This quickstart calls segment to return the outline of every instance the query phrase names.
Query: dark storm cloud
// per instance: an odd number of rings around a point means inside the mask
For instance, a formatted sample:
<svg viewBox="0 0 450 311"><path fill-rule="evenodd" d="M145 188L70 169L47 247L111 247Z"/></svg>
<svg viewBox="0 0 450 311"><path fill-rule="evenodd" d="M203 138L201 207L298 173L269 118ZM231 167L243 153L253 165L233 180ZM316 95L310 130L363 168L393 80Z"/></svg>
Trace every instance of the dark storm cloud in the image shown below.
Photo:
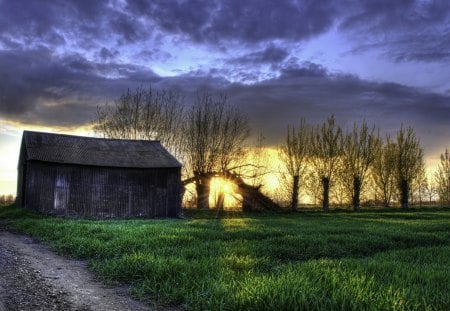
<svg viewBox="0 0 450 311"><path fill-rule="evenodd" d="M340 25L340 29L351 34L355 40L356 49L353 51L360 51L369 50L376 47L385 49L386 55L397 61L422 61L427 62L445 60L450 60L450 1L446 0L420 1L416 0L396 1L387 0L373 1L365 0L349 8L351 13L344 18Z"/></svg>
<svg viewBox="0 0 450 311"><path fill-rule="evenodd" d="M108 60L113 59L119 55L120 53L116 50L112 50L104 47L103 46L99 52L99 55L102 60Z"/></svg>
<svg viewBox="0 0 450 311"><path fill-rule="evenodd" d="M174 88L183 93L188 94L187 98L193 99L197 90L227 94L229 102L239 107L250 119L254 137L261 131L271 145L276 145L282 140L287 124L298 124L301 117L305 117L308 122L316 124L324 121L327 116L334 114L339 124L345 128L350 128L354 122L360 122L364 119L370 123L380 127L382 135L388 134L395 135L401 124L414 126L428 154L436 154L448 145L448 139L450 112L450 95L430 93L419 89L398 84L367 81L352 75L331 73L321 66L313 63L296 64L292 63L283 69L279 77L252 84L232 83L220 77L214 78L201 72L197 72L182 76L162 79L155 87Z"/></svg>
<svg viewBox="0 0 450 311"><path fill-rule="evenodd" d="M38 45L43 45L48 47L63 46L68 43L67 40L73 40L79 47L88 49L96 46L99 41L117 39L119 44L138 41L147 37L151 32L146 25L134 17L122 12L119 8L109 4L105 1L56 1L50 0L34 1L16 0L14 1L0 1L0 40L7 46L14 44L27 47Z"/></svg>
<svg viewBox="0 0 450 311"><path fill-rule="evenodd" d="M116 98L129 87L134 88L140 84L144 85L159 81L159 77L150 71L136 66L113 63L98 63L90 62L78 54L55 57L50 50L42 48L34 51L0 51L0 75L3 79L0 83L0 116L15 121L55 125L72 125L83 124L89 121L88 116L93 117L97 106Z"/></svg>
<svg viewBox="0 0 450 311"><path fill-rule="evenodd" d="M41 48L33 50L0 51L0 116L5 119L27 123L66 126L75 126L90 122L94 117L97 106L116 99L128 88L134 88L140 85L177 90L186 95L186 104L190 103L198 91L227 94L230 102L238 106L250 118L254 135L262 131L272 145L278 143L283 136L287 124L296 124L302 116L312 123L321 122L329 115L335 114L341 125L350 126L355 121L367 120L390 132L397 130L401 123L414 125L423 139L425 146L437 151L448 143L446 135L450 130L448 123L450 116L450 95L427 93L418 89L393 83L379 83L363 80L355 76L331 73L321 65L308 62L297 64L294 59L287 60L281 67L279 76L252 84L232 83L221 76L221 71L217 69L214 73L200 71L168 78L159 77L149 70L141 67L110 62L92 62L78 54L55 56L50 49Z"/></svg>
<svg viewBox="0 0 450 311"><path fill-rule="evenodd" d="M239 83L228 83L197 76L191 83L185 82L186 90L192 91L196 86L202 85L206 90L220 92L227 94L230 102L236 105L250 118L254 136L261 131L271 144L277 144L281 141L287 124L298 124L301 117L305 117L309 123L322 122L328 116L333 114L337 117L337 121L344 127L351 127L354 122L360 122L364 119L380 127L383 134L387 133L394 134L402 124L414 126L428 152L440 152L448 143L448 133L450 129L448 122L450 118L450 96L425 92L418 89L393 83L380 83L363 80L355 76L342 74L332 74L318 64L306 63L296 67L292 66L284 70L279 77L261 82L248 85ZM164 80L167 86L175 81L169 80ZM185 81L190 81L187 75Z"/></svg>
<svg viewBox="0 0 450 311"><path fill-rule="evenodd" d="M281 47L278 47L273 44L271 44L263 50L255 52L249 53L239 57L233 58L228 62L231 63L248 65L271 64L277 64L285 60L289 54L287 50Z"/></svg>
<svg viewBox="0 0 450 311"><path fill-rule="evenodd" d="M231 40L252 43L274 39L301 40L321 33L329 29L333 22L336 12L333 1L327 0L319 1L311 0L299 1L253 0L249 1L235 0L214 1L210 0L182 1L172 1L161 0L157 1L128 1L128 9L138 16L145 16L152 19L158 27L169 33L182 34L197 42L218 43Z"/></svg>
<svg viewBox="0 0 450 311"><path fill-rule="evenodd" d="M225 49L232 43L253 48L278 40L288 43L296 43L321 35L337 24L342 33L348 34L351 39L350 51L359 52L374 49L382 49L387 56L396 61L450 61L450 0L421 1L417 0L342 1L322 0L285 1L271 0L204 0L184 1L178 0L90 1L15 0L11 1L0 1L0 43L11 50L20 47L35 48L42 45L51 48L74 45L83 50L102 49L106 41L118 47L150 40L176 40L178 35L190 42L205 43ZM234 61L250 64L282 60L286 56L278 45L263 51L251 51Z"/></svg>

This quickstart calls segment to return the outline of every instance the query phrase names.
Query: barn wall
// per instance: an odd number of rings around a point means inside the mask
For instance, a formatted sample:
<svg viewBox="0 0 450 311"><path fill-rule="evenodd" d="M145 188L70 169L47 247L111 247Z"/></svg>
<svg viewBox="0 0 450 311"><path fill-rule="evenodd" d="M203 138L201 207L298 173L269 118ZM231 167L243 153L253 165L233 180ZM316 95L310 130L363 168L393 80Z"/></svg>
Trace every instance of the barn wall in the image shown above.
<svg viewBox="0 0 450 311"><path fill-rule="evenodd" d="M24 202L24 207L47 214L53 214L74 217L112 218L117 217L174 217L178 216L181 206L180 192L181 186L180 168L142 169L112 168L74 165L64 165L35 161L27 161Z"/></svg>

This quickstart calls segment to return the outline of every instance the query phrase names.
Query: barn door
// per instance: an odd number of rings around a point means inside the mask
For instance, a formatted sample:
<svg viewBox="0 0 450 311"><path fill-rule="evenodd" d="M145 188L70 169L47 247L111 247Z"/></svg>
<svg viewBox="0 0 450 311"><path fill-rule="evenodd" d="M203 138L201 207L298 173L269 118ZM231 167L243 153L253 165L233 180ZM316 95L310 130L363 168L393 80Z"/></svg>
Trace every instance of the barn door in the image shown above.
<svg viewBox="0 0 450 311"><path fill-rule="evenodd" d="M69 184L67 178L67 176L58 172L55 179L54 201L54 209L58 211L63 211L67 209L68 208L69 194Z"/></svg>

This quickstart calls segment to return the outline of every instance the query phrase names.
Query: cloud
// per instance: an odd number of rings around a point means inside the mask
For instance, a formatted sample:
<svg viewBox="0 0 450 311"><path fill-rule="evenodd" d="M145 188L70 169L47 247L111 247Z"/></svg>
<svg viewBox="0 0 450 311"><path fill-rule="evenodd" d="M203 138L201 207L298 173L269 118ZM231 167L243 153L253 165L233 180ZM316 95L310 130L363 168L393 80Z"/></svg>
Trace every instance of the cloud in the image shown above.
<svg viewBox="0 0 450 311"><path fill-rule="evenodd" d="M136 66L120 64L109 62L98 63L89 61L80 55L76 54L56 56L48 49L42 48L37 50L15 51L0 51L0 76L4 77L0 84L0 116L13 120L24 122L67 126L86 123L93 115L97 106L117 97L129 87L134 88L141 84L145 85L159 81L159 77L150 70Z"/></svg>
<svg viewBox="0 0 450 311"><path fill-rule="evenodd" d="M120 53L120 52L114 49L109 49L105 47L102 47L100 51L99 50L99 55L101 59L106 61L107 60L113 59L117 57Z"/></svg>
<svg viewBox="0 0 450 311"><path fill-rule="evenodd" d="M0 84L0 118L23 123L70 127L86 124L94 118L97 106L115 100L128 88L151 86L156 89L174 89L186 95L186 104L191 103L198 91L227 94L230 102L238 107L249 117L255 135L262 131L271 144L277 144L282 138L287 124L296 124L303 116L311 123L322 122L328 115L335 114L341 125L350 127L353 122L365 119L378 125L388 132L394 133L402 123L414 125L429 149L440 151L447 143L447 134L450 130L450 95L430 93L419 89L398 84L367 81L352 75L333 73L322 66L311 62L297 62L292 58L282 63L279 76L250 84L232 83L221 75L221 70L213 70L209 72L197 71L173 77L161 77L142 67L111 62L93 62L78 54L55 56L50 49L41 48L34 50L0 51L0 76L4 77Z"/></svg>
<svg viewBox="0 0 450 311"><path fill-rule="evenodd" d="M344 15L339 27L343 31L350 35L354 45L353 51L358 52L370 50L374 48L381 48L386 56L396 61L419 61L423 62L450 61L450 2L446 0L424 1L413 0L409 1L398 1L382 0L380 1L361 1L354 5L349 7L350 14Z"/></svg>
<svg viewBox="0 0 450 311"><path fill-rule="evenodd" d="M145 40L152 35L152 31L148 26L146 22L136 18L123 11L119 2L95 1L54 1L50 0L34 1L19 0L15 1L0 1L0 44L11 47L15 45L20 47L33 49L39 46L43 46L54 49L58 47L89 50L96 47L102 47L105 43L118 45Z"/></svg>
<svg viewBox="0 0 450 311"><path fill-rule="evenodd" d="M441 62L444 69L450 60L450 2L446 0L422 1L416 0L400 1L382 0L342 1L212 0L172 1L165 0L81 1L26 0L0 1L0 116L8 120L63 126L73 126L89 122L95 113L96 106L115 99L128 88L151 85L156 88L172 88L186 93L188 98L198 90L224 93L249 116L256 132L262 129L273 144L282 137L286 123L296 123L301 116L318 123L333 112L344 125L365 118L393 132L401 122L415 125L431 145L443 144L449 131L450 93L436 94L399 84L368 81L353 75L330 72L324 65L305 61L302 57L303 44L337 27L337 35L346 35L352 54L372 53L376 56L382 55L396 62ZM171 74L182 68L175 77L159 77L150 68ZM316 42L319 52L334 47L332 42L323 47Z"/></svg>
<svg viewBox="0 0 450 311"><path fill-rule="evenodd" d="M233 58L227 62L234 64L252 65L269 64L273 64L275 65L283 61L288 57L289 53L287 50L281 47L278 47L273 44L269 44L265 49L255 52L249 53L239 57Z"/></svg>
<svg viewBox="0 0 450 311"><path fill-rule="evenodd" d="M332 26L336 10L332 0L315 1L311 0L299 1L258 0L246 1L237 0L209 1L170 1L160 0L158 1L128 1L127 9L135 15L149 18L161 29L166 32L185 36L193 41L216 44L231 41L254 43L275 39L302 40L324 32Z"/></svg>
<svg viewBox="0 0 450 311"><path fill-rule="evenodd" d="M332 73L322 66L312 63L304 63L284 69L278 77L251 84L233 83L220 83L210 78L197 76L193 82L186 76L186 80L191 82L186 90L191 91L198 85L210 86L209 90L228 94L229 102L240 108L250 119L254 137L261 131L270 144L276 145L282 140L287 124L298 124L301 117L305 117L307 121L314 124L324 121L329 115L334 114L342 127L351 127L354 122L360 122L364 119L373 124L380 126L383 135L388 133L394 135L402 123L414 126L422 140L428 154L439 152L448 144L448 133L450 129L448 122L450 118L450 95L430 93L423 90L394 83L373 82L361 79L356 76L346 74ZM175 81L163 79L168 86Z"/></svg>
<svg viewBox="0 0 450 311"><path fill-rule="evenodd" d="M45 47L55 50L68 50L90 53L94 50L118 51L122 54L121 49L135 48L134 44L144 43L148 46L160 46L162 42L169 41L177 45L180 40L187 44L201 45L234 52L239 47L247 53L230 60L240 64L272 63L283 61L289 54L285 47L279 45L298 44L317 37L338 25L340 34L346 34L350 40L350 50L355 53L376 49L391 59L400 62L409 61L433 62L450 60L450 2L446 0L422 1L417 0L401 1L382 0L376 1L290 0L286 1L268 0L217 0L169 1L165 0L145 1L141 0L107 1L54 1L48 0L36 1L17 0L13 1L0 1L0 46L8 49ZM111 57L101 52L99 58Z"/></svg>

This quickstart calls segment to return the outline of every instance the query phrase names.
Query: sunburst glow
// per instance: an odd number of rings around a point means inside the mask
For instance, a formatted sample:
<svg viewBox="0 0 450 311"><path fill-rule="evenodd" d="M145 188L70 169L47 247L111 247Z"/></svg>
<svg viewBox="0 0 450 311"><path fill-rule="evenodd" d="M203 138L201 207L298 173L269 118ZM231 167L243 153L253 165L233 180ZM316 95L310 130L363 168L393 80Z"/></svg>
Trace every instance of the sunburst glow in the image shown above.
<svg viewBox="0 0 450 311"><path fill-rule="evenodd" d="M228 181L221 178L216 177L211 180L210 189L210 206L218 206L219 201L222 194L224 202L223 201L224 208L234 208L240 205L239 195L235 192L237 191L236 186L232 183Z"/></svg>

